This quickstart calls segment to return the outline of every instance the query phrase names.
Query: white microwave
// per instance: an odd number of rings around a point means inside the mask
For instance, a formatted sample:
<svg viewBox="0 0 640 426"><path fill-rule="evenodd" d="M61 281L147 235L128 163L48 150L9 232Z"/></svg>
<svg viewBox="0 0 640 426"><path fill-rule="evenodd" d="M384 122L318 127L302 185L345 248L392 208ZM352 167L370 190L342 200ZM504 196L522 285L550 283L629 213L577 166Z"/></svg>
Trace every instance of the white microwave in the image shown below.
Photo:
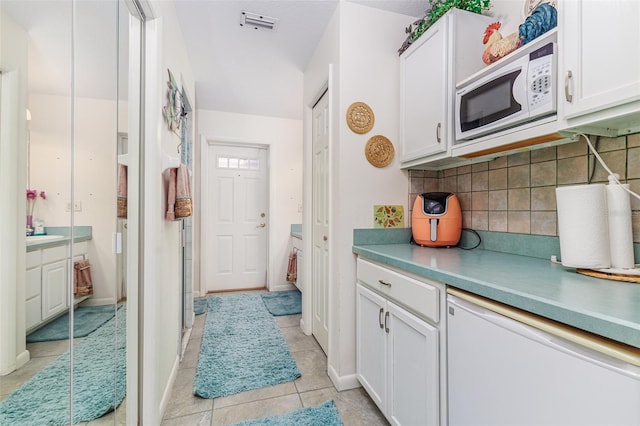
<svg viewBox="0 0 640 426"><path fill-rule="evenodd" d="M557 52L556 33L555 31L520 48L461 83L457 87L455 105L455 132L457 144L549 116L557 113Z"/></svg>

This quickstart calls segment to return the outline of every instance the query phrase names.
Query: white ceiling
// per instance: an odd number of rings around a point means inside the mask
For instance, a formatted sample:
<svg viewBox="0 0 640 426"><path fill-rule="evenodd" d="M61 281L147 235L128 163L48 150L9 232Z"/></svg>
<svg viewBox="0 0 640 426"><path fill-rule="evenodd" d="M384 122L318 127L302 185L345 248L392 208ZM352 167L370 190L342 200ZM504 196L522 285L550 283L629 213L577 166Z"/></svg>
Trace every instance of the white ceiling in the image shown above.
<svg viewBox="0 0 640 426"><path fill-rule="evenodd" d="M280 0L186 1L176 1L176 7L196 82L196 96L198 108L299 119L302 115L303 73L337 6L338 0ZM358 3L414 16L423 16L428 4L428 0L365 0ZM240 26L241 11L246 11L280 19L277 30L272 32ZM402 34L405 28L398 28Z"/></svg>
<svg viewBox="0 0 640 426"><path fill-rule="evenodd" d="M198 108L297 119L302 118L302 99L303 73L339 1L352 1L364 5L415 17L422 17L430 4L426 0L175 0L175 6L196 83L196 93L189 96L196 101ZM71 71L71 7L68 0L0 0L0 7L29 32L30 38L29 91L33 93L68 94ZM115 31L118 12L114 0L76 0L75 57L76 95L114 100L116 91L114 71L118 68ZM239 25L242 10L279 18L279 26L275 32L249 29ZM120 31L120 74L126 77L126 27ZM126 80L120 80L121 100L126 86ZM123 17L127 8L121 7L120 13ZM397 29L404 34L404 28Z"/></svg>

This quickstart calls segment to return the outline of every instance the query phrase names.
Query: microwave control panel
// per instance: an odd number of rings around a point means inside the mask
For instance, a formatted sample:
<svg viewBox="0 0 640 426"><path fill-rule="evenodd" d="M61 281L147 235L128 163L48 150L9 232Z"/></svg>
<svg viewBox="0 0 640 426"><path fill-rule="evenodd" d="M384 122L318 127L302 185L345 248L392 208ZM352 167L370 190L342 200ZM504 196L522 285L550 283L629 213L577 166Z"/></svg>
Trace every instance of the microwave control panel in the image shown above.
<svg viewBox="0 0 640 426"><path fill-rule="evenodd" d="M555 84L555 68L553 51L554 47L554 43L549 43L530 54L530 63L529 61L527 80L529 82L528 97L529 109L533 111L539 108L554 110L553 87Z"/></svg>

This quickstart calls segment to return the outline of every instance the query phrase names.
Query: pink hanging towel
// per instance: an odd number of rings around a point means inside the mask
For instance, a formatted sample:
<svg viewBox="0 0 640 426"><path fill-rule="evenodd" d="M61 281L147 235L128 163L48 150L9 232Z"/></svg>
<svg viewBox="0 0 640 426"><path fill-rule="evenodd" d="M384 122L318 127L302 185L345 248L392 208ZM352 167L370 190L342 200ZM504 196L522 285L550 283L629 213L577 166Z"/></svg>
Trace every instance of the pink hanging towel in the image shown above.
<svg viewBox="0 0 640 426"><path fill-rule="evenodd" d="M176 192L175 213L175 217L180 219L192 216L192 203L190 187L190 178L189 171L186 165L181 164L177 171L176 182Z"/></svg>
<svg viewBox="0 0 640 426"><path fill-rule="evenodd" d="M169 168L169 176L167 198L167 208L165 218L172 221L175 220L175 214L176 192L176 184L177 168Z"/></svg>
<svg viewBox="0 0 640 426"><path fill-rule="evenodd" d="M290 253L289 258L287 274L287 281L290 282L296 282L297 280L297 252L295 249Z"/></svg>

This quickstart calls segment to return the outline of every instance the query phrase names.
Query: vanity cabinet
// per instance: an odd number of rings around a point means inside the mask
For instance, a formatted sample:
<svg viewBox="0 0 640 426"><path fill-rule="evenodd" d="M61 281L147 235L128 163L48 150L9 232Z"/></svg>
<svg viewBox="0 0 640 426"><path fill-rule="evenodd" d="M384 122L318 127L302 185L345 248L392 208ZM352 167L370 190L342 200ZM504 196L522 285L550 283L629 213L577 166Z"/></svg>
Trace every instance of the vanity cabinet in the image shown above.
<svg viewBox="0 0 640 426"><path fill-rule="evenodd" d="M363 259L358 259L358 280L356 293L357 375L359 381L392 425L439 425L441 418L440 401L442 361L439 326L440 296L441 291L438 287L419 281Z"/></svg>
<svg viewBox="0 0 640 426"><path fill-rule="evenodd" d="M483 50L482 35L491 18L481 15L453 8L433 25L400 56L400 160L404 168L418 165L436 159L450 157L453 138L453 115L455 88L456 83L484 67L481 56Z"/></svg>
<svg viewBox="0 0 640 426"><path fill-rule="evenodd" d="M614 136L640 130L640 56L636 53L640 42L640 27L637 22L640 15L640 3L636 0L613 0L608 2L565 0L559 4L559 38L561 54L558 97L562 105L563 113L569 127L607 136Z"/></svg>
<svg viewBox="0 0 640 426"><path fill-rule="evenodd" d="M27 252L26 261L26 289L25 293L26 317L26 332L30 332L66 311L69 306L68 297L72 265L69 261L69 246L67 242L61 245ZM87 242L74 243L74 261L81 259L85 256L88 250Z"/></svg>

